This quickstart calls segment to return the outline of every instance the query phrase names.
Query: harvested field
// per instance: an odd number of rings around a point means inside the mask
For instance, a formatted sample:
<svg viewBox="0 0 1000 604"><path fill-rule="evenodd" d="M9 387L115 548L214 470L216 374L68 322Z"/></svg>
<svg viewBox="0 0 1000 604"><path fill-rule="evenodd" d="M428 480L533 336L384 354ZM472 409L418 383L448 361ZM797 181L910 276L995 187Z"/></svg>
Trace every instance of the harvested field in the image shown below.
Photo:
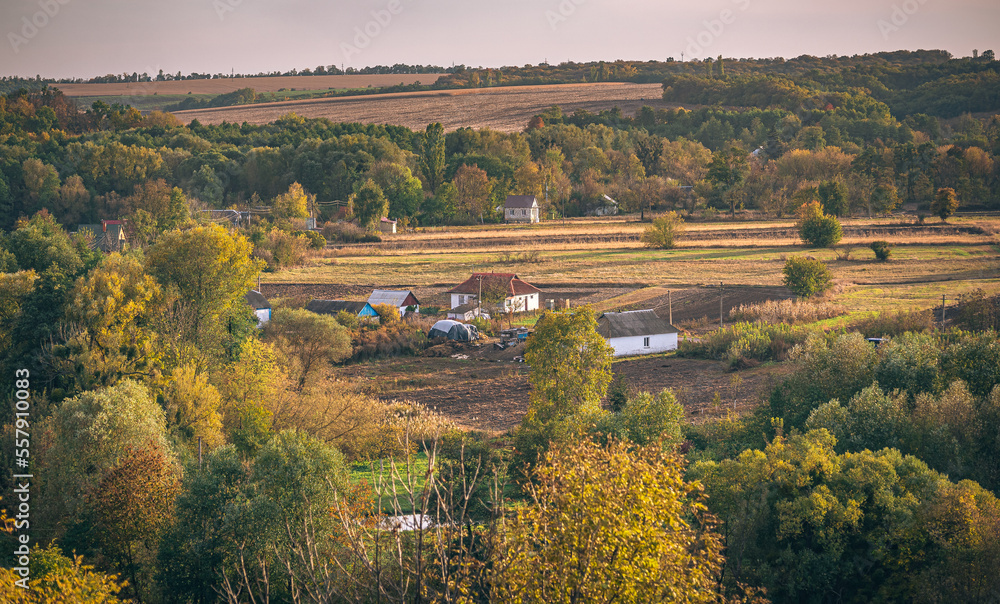
<svg viewBox="0 0 1000 604"><path fill-rule="evenodd" d="M256 124L269 123L290 112L309 118L327 118L335 122L353 122L400 125L415 129L424 129L429 123L440 122L449 131L462 127L485 128L508 132L521 131L533 116L557 104L568 114L580 108L593 112L618 107L626 114L632 114L644 105L660 108L677 106L661 101L661 84L603 83L508 87L399 93L353 97L314 99L176 112L176 116L185 123L195 119L207 124L216 124L224 121Z"/></svg>
<svg viewBox="0 0 1000 604"><path fill-rule="evenodd" d="M218 95L244 88L252 88L259 92L277 92L281 90L309 90L346 89L393 86L401 83L409 85L418 82L425 85L432 85L440 78L441 74L376 74L372 75L336 75L229 78L128 83L78 84L58 84L54 86L70 97L118 96L209 94Z"/></svg>
<svg viewBox="0 0 1000 604"><path fill-rule="evenodd" d="M477 348L468 346L455 354L468 355L468 359L445 357L420 357L384 360L349 366L345 370L346 376L364 381L366 393L385 400L410 399L434 409L463 428L495 433L507 431L517 425L527 411L530 391L527 379L528 367L521 363L490 360L490 345ZM651 358L628 359L614 363L613 371L641 390L656 392L668 388L672 388L694 422L725 413L729 409L744 411L753 407L788 368L783 365L763 366L733 374L723 362L657 355ZM509 358L522 353L517 349L504 351ZM713 401L721 401L721 405L713 405Z"/></svg>

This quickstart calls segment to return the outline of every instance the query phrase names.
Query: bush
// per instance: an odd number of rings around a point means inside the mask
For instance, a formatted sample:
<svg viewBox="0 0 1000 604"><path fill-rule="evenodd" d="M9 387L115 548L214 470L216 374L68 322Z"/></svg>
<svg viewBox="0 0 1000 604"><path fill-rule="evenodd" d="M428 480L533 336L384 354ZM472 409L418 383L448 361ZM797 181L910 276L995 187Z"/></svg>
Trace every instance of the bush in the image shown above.
<svg viewBox="0 0 1000 604"><path fill-rule="evenodd" d="M730 320L748 322L760 321L773 324L782 323L794 324L809 323L844 315L846 310L841 306L826 302L808 302L801 300L770 300L760 303L740 306L729 313Z"/></svg>
<svg viewBox="0 0 1000 604"><path fill-rule="evenodd" d="M772 325L762 322L747 323L741 322L728 327L714 331L697 341L686 340L681 342L678 352L678 356L726 360L735 367L744 364L748 360L764 362L784 360L795 345L804 342L810 332L804 328L797 328L781 323Z"/></svg>
<svg viewBox="0 0 1000 604"><path fill-rule="evenodd" d="M787 261L783 270L785 276L783 282L787 288L800 297L807 298L827 290L832 286L832 276L826 265L822 261L800 257L791 257Z"/></svg>
<svg viewBox="0 0 1000 604"><path fill-rule="evenodd" d="M318 232L310 230L308 230L301 233L309 242L309 247L314 250L323 249L327 244L326 238Z"/></svg>
<svg viewBox="0 0 1000 604"><path fill-rule="evenodd" d="M931 329L933 325L933 316L930 310L889 313L880 313L874 316L860 320L850 325L850 330L860 332L866 337L893 337L901 335L907 332L919 332Z"/></svg>
<svg viewBox="0 0 1000 604"><path fill-rule="evenodd" d="M277 228L273 228L254 241L254 249L253 256L264 260L267 264L267 270L272 272L283 268L300 265L304 260L309 241L305 236L292 234Z"/></svg>
<svg viewBox="0 0 1000 604"><path fill-rule="evenodd" d="M879 240L871 242L870 247L875 254L877 260L882 262L886 261L890 258L891 254L892 245L883 240Z"/></svg>
<svg viewBox="0 0 1000 604"><path fill-rule="evenodd" d="M842 228L836 217L824 214L822 207L817 201L809 204L804 204L799 210L800 219L798 225L800 236L803 241L813 247L831 247L842 239Z"/></svg>
<svg viewBox="0 0 1000 604"><path fill-rule="evenodd" d="M374 233L370 233L359 227L351 223L341 222L339 223L327 222L322 229L322 235L327 241L343 243L370 243L381 242L381 237Z"/></svg>
<svg viewBox="0 0 1000 604"><path fill-rule="evenodd" d="M382 357L412 355L418 353L426 347L427 341L426 335L420 326L407 322L398 321L388 325L382 325L359 329L354 333L352 360L357 361Z"/></svg>
<svg viewBox="0 0 1000 604"><path fill-rule="evenodd" d="M661 217L655 219L642 235L642 241L648 247L662 249L671 249L676 246L676 241L682 236L684 229L684 221L676 212L672 211Z"/></svg>

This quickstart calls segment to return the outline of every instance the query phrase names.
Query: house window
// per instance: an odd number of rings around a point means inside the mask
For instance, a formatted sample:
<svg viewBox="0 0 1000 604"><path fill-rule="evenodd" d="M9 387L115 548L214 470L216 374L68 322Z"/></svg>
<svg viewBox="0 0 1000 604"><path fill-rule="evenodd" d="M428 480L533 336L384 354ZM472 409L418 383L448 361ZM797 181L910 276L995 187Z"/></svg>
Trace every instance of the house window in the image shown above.
<svg viewBox="0 0 1000 604"><path fill-rule="evenodd" d="M645 348L649 348L650 346L650 337L644 337L643 340L643 345Z"/></svg>
<svg viewBox="0 0 1000 604"><path fill-rule="evenodd" d="M459 305L461 305L465 303L465 296L463 295L459 295L458 299L459 301Z"/></svg>

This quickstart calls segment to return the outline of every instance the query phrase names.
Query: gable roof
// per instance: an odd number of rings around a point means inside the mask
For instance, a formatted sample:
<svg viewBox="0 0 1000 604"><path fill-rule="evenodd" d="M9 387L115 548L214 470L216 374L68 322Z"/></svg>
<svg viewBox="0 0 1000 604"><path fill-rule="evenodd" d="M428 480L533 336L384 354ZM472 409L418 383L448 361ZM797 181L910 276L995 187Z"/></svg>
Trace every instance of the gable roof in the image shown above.
<svg viewBox="0 0 1000 604"><path fill-rule="evenodd" d="M315 299L306 304L306 309L319 314L324 314L335 315L340 312L345 311L357 315L361 314L369 304L363 301L358 302L337 300L323 300ZM372 313L374 316L374 309Z"/></svg>
<svg viewBox="0 0 1000 604"><path fill-rule="evenodd" d="M678 333L677 329L665 320L658 317L653 310L636 310L624 312L608 312L598 318L598 334L607 339L625 337L645 336L674 333Z"/></svg>
<svg viewBox="0 0 1000 604"><path fill-rule="evenodd" d="M508 297L528 294L539 293L540 289L519 279L516 274L508 273L474 273L469 279L444 293L469 294L479 295L481 278L483 289L495 288L505 290Z"/></svg>
<svg viewBox="0 0 1000 604"><path fill-rule="evenodd" d="M537 206L537 200L535 196L529 195L508 195L505 201L505 208L531 208Z"/></svg>
<svg viewBox="0 0 1000 604"><path fill-rule="evenodd" d="M249 290L244 296L249 305L255 310L266 309L270 309L271 307L265 296L263 296L261 292L254 290Z"/></svg>
<svg viewBox="0 0 1000 604"><path fill-rule="evenodd" d="M410 290L383 290L375 289L368 299L368 303L373 306L377 304L389 304L400 308L404 308L410 306L419 306L419 302Z"/></svg>

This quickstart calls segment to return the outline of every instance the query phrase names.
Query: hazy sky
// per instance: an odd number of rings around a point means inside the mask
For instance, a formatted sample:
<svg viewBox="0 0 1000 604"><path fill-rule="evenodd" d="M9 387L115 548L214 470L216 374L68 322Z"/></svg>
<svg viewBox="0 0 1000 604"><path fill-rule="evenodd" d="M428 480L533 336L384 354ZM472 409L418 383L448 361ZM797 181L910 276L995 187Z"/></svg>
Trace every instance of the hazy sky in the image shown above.
<svg viewBox="0 0 1000 604"><path fill-rule="evenodd" d="M688 2L640 0L371 0L356 1L278 0L0 0L0 75L84 77L126 72L237 72L252 73L335 64L358 67L394 63L487 66L522 65L527 63L627 59L702 58L706 56L758 57L838 54L843 55L901 49L944 49L958 56L970 55L973 49L1000 51L1000 1L991 0L709 0Z"/></svg>

